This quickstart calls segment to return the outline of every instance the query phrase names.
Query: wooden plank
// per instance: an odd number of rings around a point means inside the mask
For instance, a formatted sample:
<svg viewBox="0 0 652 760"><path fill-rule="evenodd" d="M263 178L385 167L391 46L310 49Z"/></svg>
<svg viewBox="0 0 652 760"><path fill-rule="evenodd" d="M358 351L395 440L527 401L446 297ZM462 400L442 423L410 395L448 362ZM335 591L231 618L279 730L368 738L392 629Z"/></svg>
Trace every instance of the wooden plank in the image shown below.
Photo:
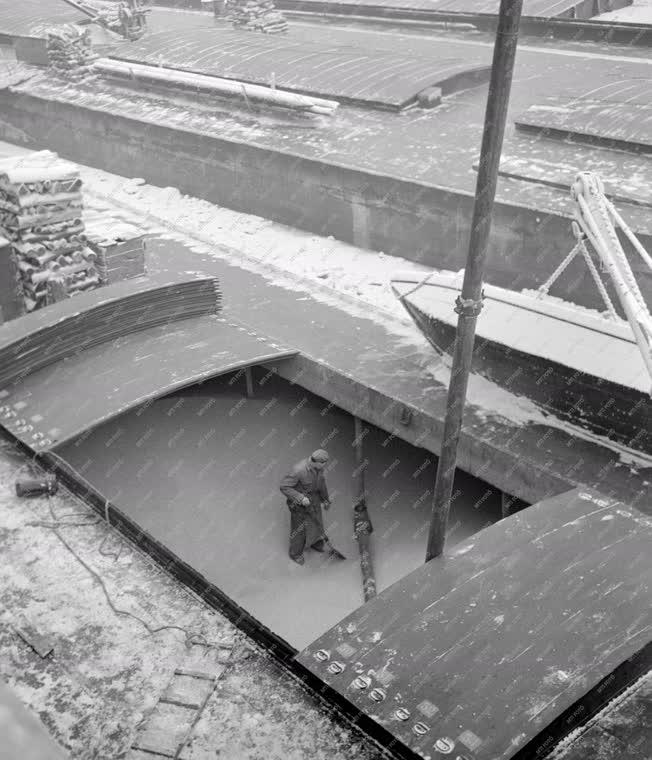
<svg viewBox="0 0 652 760"><path fill-rule="evenodd" d="M205 698L208 691L211 689L215 679L204 674L200 675L180 674L176 671L175 676L170 683L166 691L160 701L173 704L190 709L199 709Z"/></svg>
<svg viewBox="0 0 652 760"><path fill-rule="evenodd" d="M193 732L203 713L203 712L217 685L217 678L213 678L210 688L206 693L203 701L196 713L192 722L178 746L176 751L175 758L179 758L192 736Z"/></svg>
<svg viewBox="0 0 652 760"><path fill-rule="evenodd" d="M144 753L147 755L161 757L174 758L176 753L176 749L173 751L160 749L155 746L144 743L136 743L132 745L131 749Z"/></svg>
<svg viewBox="0 0 652 760"><path fill-rule="evenodd" d="M209 681L214 681L216 676L202 672L189 670L179 669L175 669L175 675L186 676L191 678Z"/></svg>
<svg viewBox="0 0 652 760"><path fill-rule="evenodd" d="M53 639L39 632L31 622L23 618L13 624L15 631L23 640L28 645L42 658L48 657L54 650L55 643Z"/></svg>
<svg viewBox="0 0 652 760"><path fill-rule="evenodd" d="M159 702L150 716L144 728L133 746L137 749L144 749L148 751L155 751L164 756L175 757L179 745L193 724L194 712L181 707L163 702Z"/></svg>

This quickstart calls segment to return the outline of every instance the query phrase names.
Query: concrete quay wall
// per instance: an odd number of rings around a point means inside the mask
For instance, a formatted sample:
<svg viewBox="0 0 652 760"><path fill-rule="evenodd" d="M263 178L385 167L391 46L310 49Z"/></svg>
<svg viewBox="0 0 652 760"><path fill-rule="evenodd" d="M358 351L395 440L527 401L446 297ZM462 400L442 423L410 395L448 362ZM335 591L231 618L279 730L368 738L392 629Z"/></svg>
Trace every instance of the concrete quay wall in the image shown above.
<svg viewBox="0 0 652 760"><path fill-rule="evenodd" d="M185 193L243 212L254 214L288 225L436 267L458 270L465 265L474 198L468 193L439 188L301 157L255 145L224 140L208 135L174 129L64 102L5 91L0 94L0 138L30 147L48 148L73 161L127 176L142 176L147 182L161 186L173 185ZM552 273L573 245L569 218L528 208L496 203L486 278L494 284L515 289L538 287ZM602 307L597 291L583 262L573 263L553 293L586 306ZM642 281L643 290L652 297L652 277ZM644 246L652 248L652 238L641 237Z"/></svg>

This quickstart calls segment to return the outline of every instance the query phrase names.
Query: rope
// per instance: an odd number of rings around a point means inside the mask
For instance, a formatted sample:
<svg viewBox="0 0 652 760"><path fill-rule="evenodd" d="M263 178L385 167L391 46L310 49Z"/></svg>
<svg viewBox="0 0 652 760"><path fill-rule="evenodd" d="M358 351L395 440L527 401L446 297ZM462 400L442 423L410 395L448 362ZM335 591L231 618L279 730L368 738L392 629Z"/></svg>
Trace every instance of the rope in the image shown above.
<svg viewBox="0 0 652 760"><path fill-rule="evenodd" d="M584 243L582 241L581 246L582 254L593 278L606 306L610 316L613 319L618 319L618 316L604 284L594 263Z"/></svg>
<svg viewBox="0 0 652 760"><path fill-rule="evenodd" d="M612 203L609 200L605 199L605 204L614 221L622 230L635 249L639 254L649 269L652 269L652 258L643 247L638 239L631 230Z"/></svg>
<svg viewBox="0 0 652 760"><path fill-rule="evenodd" d="M400 301L406 298L414 293L426 284L431 277L435 274L435 270L433 270L424 278L413 288L400 296Z"/></svg>
<svg viewBox="0 0 652 760"><path fill-rule="evenodd" d="M574 193L582 214L582 218L592 234L592 242L601 257L605 262L611 259L622 280L641 308L648 310L643 297L610 218L601 184L598 178L588 173L584 173L579 176L574 188ZM578 184L581 189L577 189Z"/></svg>
<svg viewBox="0 0 652 760"><path fill-rule="evenodd" d="M101 575L85 562L61 534L59 528L66 526L74 526L85 527L98 524L103 521L100 517L93 521L75 523L62 521L55 513L51 498L48 494L47 500L51 521L36 521L28 524L49 528L72 555L92 577L100 587L108 605L116 616L129 617L142 625L150 636L165 630L175 630L184 633L186 647L197 645L210 649L218 649L222 646L218 643L209 643L204 634L197 632L192 632L182 626L172 625L152 626L140 617L129 611L117 607L111 598L105 583ZM54 452L47 452L61 461L64 465L89 486L91 491L95 491L90 483L79 473ZM40 455L36 453L31 461L22 465L21 469L31 466L33 474L37 472L36 458ZM116 531L114 527L109 525L109 531ZM70 513L61 517L77 516ZM102 547L107 537L102 542Z"/></svg>
<svg viewBox="0 0 652 760"><path fill-rule="evenodd" d="M538 297L542 297L548 294L549 289L565 270L580 250L581 246L583 245L583 241L578 239L578 242L549 278L537 291Z"/></svg>

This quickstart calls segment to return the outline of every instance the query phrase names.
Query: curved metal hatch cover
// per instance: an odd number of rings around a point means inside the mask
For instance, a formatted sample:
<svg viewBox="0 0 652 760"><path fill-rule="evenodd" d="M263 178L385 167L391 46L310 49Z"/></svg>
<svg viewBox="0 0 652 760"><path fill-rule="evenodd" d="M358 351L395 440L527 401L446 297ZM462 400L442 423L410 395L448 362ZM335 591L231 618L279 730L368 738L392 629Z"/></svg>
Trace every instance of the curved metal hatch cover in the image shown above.
<svg viewBox="0 0 652 760"><path fill-rule="evenodd" d="M297 656L299 662L416 755L433 760L449 756L453 760L507 760L511 758L544 757L557 741L579 725L650 665L650 590L652 574L649 552L652 523L635 509L593 493L576 490L521 511L456 546L447 556L429 562L350 615Z"/></svg>
<svg viewBox="0 0 652 760"><path fill-rule="evenodd" d="M177 390L220 375L258 364L274 362L297 355L298 351L282 346L238 323L215 314L184 319L170 324L157 325L93 347L28 375L18 384L0 391L0 424L32 449L45 452L112 418Z"/></svg>
<svg viewBox="0 0 652 760"><path fill-rule="evenodd" d="M89 22L88 14L62 0L19 0L19 2L2 2L0 10L0 34L11 36L47 37L47 29L57 25Z"/></svg>
<svg viewBox="0 0 652 760"><path fill-rule="evenodd" d="M115 53L111 58L268 86L272 70L276 86L282 90L335 99L342 102L393 110L400 110L416 103L419 93L435 86L444 95L488 82L490 73L489 54L484 52L475 60L435 50L429 59L397 51L377 50L367 53L352 45L329 45L313 40L279 38L262 35L244 35L237 31L215 28L196 27L190 30L155 31Z"/></svg>

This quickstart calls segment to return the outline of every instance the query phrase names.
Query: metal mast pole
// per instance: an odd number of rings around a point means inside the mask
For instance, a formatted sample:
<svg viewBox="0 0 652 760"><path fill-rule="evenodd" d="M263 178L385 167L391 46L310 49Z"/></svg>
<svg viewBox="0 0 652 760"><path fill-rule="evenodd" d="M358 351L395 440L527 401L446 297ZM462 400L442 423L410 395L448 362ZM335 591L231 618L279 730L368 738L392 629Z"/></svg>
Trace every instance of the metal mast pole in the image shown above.
<svg viewBox="0 0 652 760"><path fill-rule="evenodd" d="M486 111L474 206L468 257L464 277L461 296L457 300L456 311L459 315L448 396L441 455L439 459L426 555L426 562L443 553L456 464L457 452L474 344L476 321L482 307L482 281L489 240L494 200L515 59L522 6L522 0L501 0Z"/></svg>

